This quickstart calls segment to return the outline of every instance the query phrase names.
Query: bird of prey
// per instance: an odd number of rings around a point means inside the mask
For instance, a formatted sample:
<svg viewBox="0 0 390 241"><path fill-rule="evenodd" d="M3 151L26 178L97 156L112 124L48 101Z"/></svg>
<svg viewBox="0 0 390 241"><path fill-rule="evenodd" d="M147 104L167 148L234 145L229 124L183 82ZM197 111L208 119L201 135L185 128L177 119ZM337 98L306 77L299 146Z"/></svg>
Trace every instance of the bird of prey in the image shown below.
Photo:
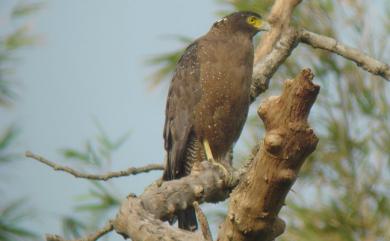
<svg viewBox="0 0 390 241"><path fill-rule="evenodd" d="M188 46L178 62L170 87L166 107L166 117L164 131L165 148L167 153L166 165L163 176L163 180L177 179L190 174L191 168L195 162L207 160L227 165L225 158L238 138L241 132L246 119L250 102L250 91L254 54L252 39L257 32L268 29L269 24L262 20L261 16L253 12L235 12L214 23L208 33L198 39ZM197 229L197 223L193 206L177 214L179 228L193 231Z"/></svg>

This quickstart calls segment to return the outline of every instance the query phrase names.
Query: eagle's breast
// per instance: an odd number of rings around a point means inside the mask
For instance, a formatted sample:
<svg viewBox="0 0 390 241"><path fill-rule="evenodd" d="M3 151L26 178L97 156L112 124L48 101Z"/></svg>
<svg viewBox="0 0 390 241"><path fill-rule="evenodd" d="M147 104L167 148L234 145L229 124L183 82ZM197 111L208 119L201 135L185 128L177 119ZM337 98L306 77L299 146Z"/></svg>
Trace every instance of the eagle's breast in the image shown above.
<svg viewBox="0 0 390 241"><path fill-rule="evenodd" d="M225 154L229 151L234 142L238 139L246 119L249 106L249 98L253 64L253 46L250 38L237 36L234 38L220 40L216 39L206 39L200 42L199 57L202 64L200 67L200 79L202 94L200 101L194 108L195 126L195 132L199 139L207 139L210 144L212 150L215 158L224 158Z"/></svg>

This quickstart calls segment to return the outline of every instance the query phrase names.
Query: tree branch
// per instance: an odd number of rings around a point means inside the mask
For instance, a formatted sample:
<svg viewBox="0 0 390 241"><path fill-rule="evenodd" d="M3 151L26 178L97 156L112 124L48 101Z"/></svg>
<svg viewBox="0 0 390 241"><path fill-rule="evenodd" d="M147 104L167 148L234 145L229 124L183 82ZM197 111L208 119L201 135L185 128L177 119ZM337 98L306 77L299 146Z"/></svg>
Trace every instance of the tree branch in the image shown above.
<svg viewBox="0 0 390 241"><path fill-rule="evenodd" d="M319 48L330 51L356 63L360 67L373 74L378 75L390 81L390 66L355 49L344 45L332 38L324 36L305 30L297 30L291 27L287 27L283 32L279 39L278 39L269 53L265 55L262 59L255 62L253 72L251 90L251 100L253 101L262 93L268 89L269 83L270 80L279 67L290 55L297 45L301 42L309 45L315 48Z"/></svg>
<svg viewBox="0 0 390 241"><path fill-rule="evenodd" d="M238 182L227 182L228 178L219 166L213 164L207 161L195 164L192 170L191 174L180 179L162 182L158 181L152 184L138 197L130 196L122 203L121 208L114 222L114 227L117 232L136 241L141 240L183 240L187 241L196 240L206 240L202 235L175 228L161 221L171 220L175 213L181 210L185 210L195 202L201 203L206 202L218 202L226 199L231 190Z"/></svg>
<svg viewBox="0 0 390 241"><path fill-rule="evenodd" d="M271 30L263 34L261 40L256 49L255 54L255 64L260 60L264 59L273 49L276 43L281 37L285 33L285 29L289 28L290 21L294 8L303 0L276 0L274 4L271 9L270 13L267 19L272 26Z"/></svg>
<svg viewBox="0 0 390 241"><path fill-rule="evenodd" d="M196 214L198 220L200 225L203 236L206 241L212 241L212 236L207 219L203 212L202 211L198 202L194 202L193 204Z"/></svg>
<svg viewBox="0 0 390 241"><path fill-rule="evenodd" d="M361 52L360 50L346 46L340 43L336 40L332 38L311 32L306 30L302 30L300 36L301 42L309 45L315 48L318 48L330 51L339 55L356 63L360 67L369 72L375 75L378 75L389 81L390 81L390 66Z"/></svg>
<svg viewBox="0 0 390 241"><path fill-rule="evenodd" d="M274 74L282 63L289 57L291 53L297 45L299 41L298 40L299 34L294 28L288 28L285 32L277 42L271 52L266 55L262 60L257 62L254 66L252 79L251 92L251 101L253 102L259 95L267 90L269 86L269 81Z"/></svg>
<svg viewBox="0 0 390 241"><path fill-rule="evenodd" d="M283 205L285 197L298 176L299 169L308 155L313 152L319 140L308 125L307 120L311 107L315 100L319 91L319 87L311 82L313 75L309 70L303 70L295 79L285 81L283 93L277 97L273 96L264 101L259 108L258 112L264 123L266 131L265 137L260 149L245 176L231 195L228 214L219 232L218 240L223 241L231 240L238 241L270 241L284 232L284 222L277 217L280 210Z"/></svg>
<svg viewBox="0 0 390 241"><path fill-rule="evenodd" d="M122 235L125 239L130 238L135 241L177 241L181 240L190 241L205 241L200 232L193 232L173 227L157 219L149 212L144 207L141 199L133 196L129 196L126 201L122 204L120 209L114 222L114 228L116 232Z"/></svg>
<svg viewBox="0 0 390 241"><path fill-rule="evenodd" d="M241 180L237 191L232 196L232 203L237 204L237 195L243 195L255 203L251 209L245 206L235 207L241 209L241 215L249 216L248 223L251 218L256 217L254 224L259 221L258 212L265 216L264 220L272 220L272 223L265 222L263 226L267 230L269 237L275 237L284 230L284 223L276 217L286 194L295 179L296 175L290 175L294 167L299 168L302 161L298 160L309 154L308 147L296 144L296 142L309 140L316 141L315 137L309 138L305 135L314 135L299 117L302 115L306 118L313 100L307 93L318 90L315 86L311 89L309 84L298 78L298 83L294 85L300 87L289 91L278 100L271 99L280 106L267 105L267 110L273 113L267 114L266 110L262 112L267 132L265 140L265 146L258 150L253 163L249 165L249 170L244 179L238 176L244 171L236 171L234 182L228 182L224 172L218 166L206 161L199 163L194 166L190 175L177 180L163 182L159 181L151 184L140 197L130 196L122 204L120 210L113 222L114 230L125 237L136 241L141 240L183 240L187 241L198 240L205 241L206 239L200 234L174 228L163 221L170 220L178 211L186 209L195 202L216 202L226 199L231 190L235 187L239 179ZM268 207L277 206L271 216L265 208L256 203L269 197L273 205L267 203ZM269 164L282 168L274 180L272 175L263 175L265 170L270 170ZM234 210L229 213L229 221L235 221L240 220L240 211ZM276 118L279 122L286 125L280 130L269 119ZM239 189L240 186L247 186L253 188L253 184L264 181L254 190ZM60 236L48 236L48 240L63 241ZM236 229L223 225L220 235L226 231ZM302 74L300 78L305 79L312 78L311 74ZM292 121L286 120L286 113L293 115ZM237 212L236 218L232 218L231 212ZM265 163L264 157L273 159ZM276 143L281 140L289 140L284 143ZM301 114L294 116L294 110ZM260 232L255 229L249 229L255 232ZM287 95L287 101L282 97ZM300 101L293 101L297 97ZM223 234L220 238L224 241ZM252 179L252 185L248 186ZM273 184L267 186L268 182ZM264 147L269 153L265 152Z"/></svg>
<svg viewBox="0 0 390 241"><path fill-rule="evenodd" d="M149 186L139 198L142 202L144 208L150 212L155 217L164 221L171 219L177 211L187 209L187 207L192 206L195 201L199 203L208 202L214 203L225 200L234 186L239 182L237 181L233 184L228 183L225 174L219 167L207 161L204 161L196 164L193 168L190 175L174 180L154 183Z"/></svg>
<svg viewBox="0 0 390 241"><path fill-rule="evenodd" d="M259 94L268 89L270 79L279 67L291 53L297 44L297 32L290 27L290 21L294 8L303 0L276 0L267 19L272 27L270 31L264 33L257 47L255 52L253 76L251 91L251 101L253 102Z"/></svg>
<svg viewBox="0 0 390 241"><path fill-rule="evenodd" d="M290 27L290 20L294 9L302 0L276 0L267 19L273 27L269 32L264 33L256 49L255 54L253 77L251 89L251 102L255 101L256 97L268 89L270 79L277 70L280 65L289 57L291 53L298 44L300 42L310 45L315 48L319 48L330 51L353 61L360 67L373 74L381 76L390 82L390 66L365 54L358 50L344 45L334 39L304 30L297 30Z"/></svg>
<svg viewBox="0 0 390 241"><path fill-rule="evenodd" d="M318 140L308 126L307 121L308 112L316 97L319 87L311 83L312 75L310 71L305 70L293 81L287 81L285 90L280 98L273 98L264 104L260 112L264 121L267 132L263 146L258 151L244 178L241 178L240 183L231 196L229 217L220 231L220 240L254 240L261 233L264 240L271 240L283 232L285 225L277 216L286 195L294 181L305 157L313 151ZM178 211L186 209L195 202L216 202L226 199L231 189L235 186L237 182L228 182L224 172L217 166L205 161L194 166L191 174L180 179L162 182L158 181L152 184L138 197L130 196L123 202L114 222L114 230L127 238L134 240L183 240L187 241L198 240L206 240L202 235L175 228L163 222L171 219Z"/></svg>
<svg viewBox="0 0 390 241"><path fill-rule="evenodd" d="M51 234L46 235L46 240L49 241L95 241L99 239L99 238L112 231L114 227L113 226L113 222L114 221L110 220L109 221L104 227L85 237L78 239L71 240L67 240L57 235L49 235Z"/></svg>
<svg viewBox="0 0 390 241"><path fill-rule="evenodd" d="M126 170L111 172L104 174L93 174L83 173L69 167L60 165L50 161L41 156L35 154L29 151L28 150L25 154L26 157L34 159L53 168L54 170L58 171L62 171L70 174L77 178L82 178L94 180L100 180L105 181L112 178L127 176L134 175L141 173L146 173L155 170L163 170L163 165L159 164L150 164L143 167L134 168L136 167L131 167Z"/></svg>

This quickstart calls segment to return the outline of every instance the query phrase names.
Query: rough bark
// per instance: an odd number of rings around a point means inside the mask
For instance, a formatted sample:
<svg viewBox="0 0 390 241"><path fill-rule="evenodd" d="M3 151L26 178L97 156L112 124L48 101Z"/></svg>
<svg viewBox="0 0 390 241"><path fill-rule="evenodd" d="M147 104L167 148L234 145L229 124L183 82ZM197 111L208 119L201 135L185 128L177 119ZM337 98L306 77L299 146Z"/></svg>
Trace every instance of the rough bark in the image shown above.
<svg viewBox="0 0 390 241"><path fill-rule="evenodd" d="M177 241L181 240L190 241L199 241L204 240L201 233L196 233L176 228L155 218L149 211L144 209L141 199L131 196L129 196L126 201L122 204L119 212L114 222L114 228L116 232L120 234L125 238L131 237L130 238L135 241L152 241L156 240L167 241Z"/></svg>
<svg viewBox="0 0 390 241"><path fill-rule="evenodd" d="M119 212L114 222L114 230L125 237L129 237L133 240L146 240L150 241L155 240L184 240L188 241L195 240L207 240L199 233L195 233L175 228L166 223L161 222L171 219L178 210L183 210L192 205L195 201L199 203L206 202L218 202L226 199L231 190L238 182L227 182L225 174L219 166L214 165L207 160L193 167L191 174L181 179L163 182L158 181L149 186L140 197L129 196L122 204Z"/></svg>
<svg viewBox="0 0 390 241"><path fill-rule="evenodd" d="M311 107L315 100L319 91L319 87L311 82L313 75L309 70L303 70L295 79L286 81L281 96L269 98L263 102L258 110L258 114L264 122L266 134L261 146L246 175L231 195L228 214L220 230L218 240L223 241L231 240L238 241L247 241L251 240L264 241L272 240L284 231L284 224L277 216L284 203L285 197L298 176L299 169L308 155L313 152L317 144L318 140L313 131L309 126L307 120Z"/></svg>
<svg viewBox="0 0 390 241"><path fill-rule="evenodd" d="M191 175L175 180L161 182L157 182L149 186L139 198L140 198L145 209L149 211L154 217L165 221L171 219L177 211L187 209L188 206L192 206L193 202L197 201L198 203L209 202L213 203L225 200L228 196L232 188L226 181L225 175L219 166L214 165L210 162L204 161L194 167L191 172Z"/></svg>

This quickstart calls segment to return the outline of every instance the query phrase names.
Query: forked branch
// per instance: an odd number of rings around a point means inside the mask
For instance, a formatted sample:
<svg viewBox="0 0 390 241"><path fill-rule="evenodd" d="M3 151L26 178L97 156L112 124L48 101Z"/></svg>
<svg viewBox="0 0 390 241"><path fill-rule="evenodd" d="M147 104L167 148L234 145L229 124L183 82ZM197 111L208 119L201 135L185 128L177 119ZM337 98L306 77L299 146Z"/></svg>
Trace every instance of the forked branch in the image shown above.
<svg viewBox="0 0 390 241"><path fill-rule="evenodd" d="M265 103L260 111L267 130L267 134L263 145L257 153L244 178L231 196L230 208L228 216L220 232L219 240L270 240L284 232L284 223L277 216L284 199L295 179L305 157L313 151L317 143L317 139L307 124L307 116L318 92L319 87L310 82L313 76L309 70L305 70L294 80L286 81L286 87L281 97L271 99ZM134 240L167 240L203 241L210 238L199 233L193 233L175 228L161 221L169 220L177 211L185 209L195 201L200 202L213 202L224 200L233 186L227 185L225 174L216 166L206 161L199 164L193 168L191 175L175 180L163 182L155 182L145 190L143 194L138 197L130 196L122 203L121 208L114 222L114 230L127 238Z"/></svg>
<svg viewBox="0 0 390 241"><path fill-rule="evenodd" d="M121 208L114 222L114 227L116 231L126 237L130 237L133 240L183 240L187 241L196 240L206 240L210 238L209 232L205 229L204 236L199 234L177 229L162 221L170 220L178 211L184 210L195 202L199 203L208 202L216 202L225 200L233 187L228 185L230 182L225 182L228 178L219 166L213 164L207 161L197 164L192 170L191 174L180 179L162 182L156 182L152 184L138 197L130 196L122 203Z"/></svg>
<svg viewBox="0 0 390 241"><path fill-rule="evenodd" d="M261 40L256 49L253 73L253 79L251 89L251 100L254 101L256 97L268 89L270 79L284 61L289 57L292 52L299 43L304 43L316 48L323 49L332 52L356 63L358 66L371 73L382 77L390 82L390 65L382 62L364 53L357 49L345 45L332 38L311 32L304 29L297 29L290 26L290 20L294 9L302 0L276 0L267 19L272 26L271 30L263 34Z"/></svg>
<svg viewBox="0 0 390 241"><path fill-rule="evenodd" d="M261 105L258 112L264 123L266 131L264 140L248 171L231 195L228 214L220 230L218 240L223 241L233 240L238 241L270 241L284 232L284 224L277 216L283 205L286 196L297 177L300 168L307 156L315 150L318 140L307 122L308 115L319 91L319 87L311 82L313 75L310 70L305 69L295 79L285 81L283 93L279 96L268 97Z"/></svg>

